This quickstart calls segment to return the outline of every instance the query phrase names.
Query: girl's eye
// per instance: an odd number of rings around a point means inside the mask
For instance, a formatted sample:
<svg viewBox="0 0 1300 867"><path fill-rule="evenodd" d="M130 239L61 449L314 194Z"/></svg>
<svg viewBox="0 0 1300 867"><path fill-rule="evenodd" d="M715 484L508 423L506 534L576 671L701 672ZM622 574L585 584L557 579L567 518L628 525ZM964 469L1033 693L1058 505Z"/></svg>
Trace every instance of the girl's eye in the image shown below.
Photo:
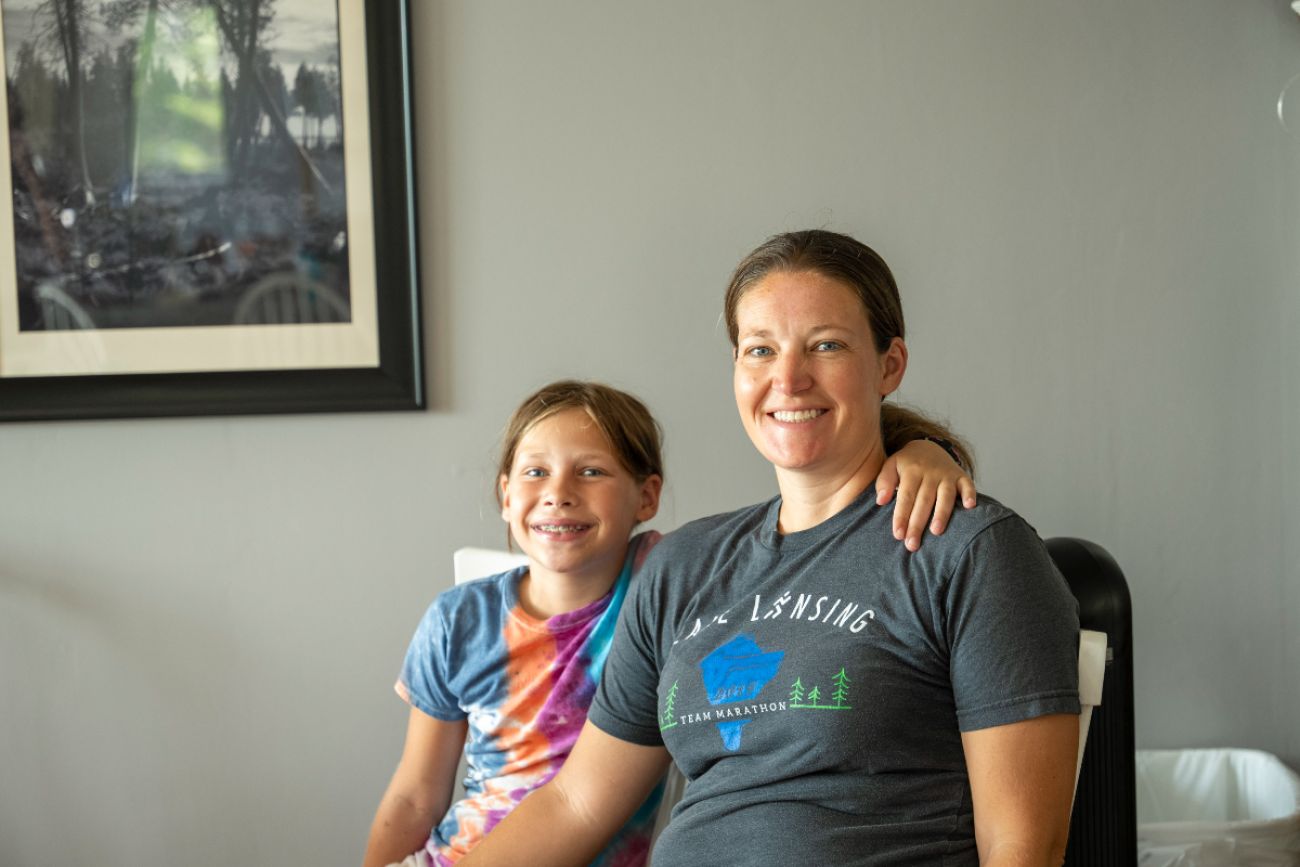
<svg viewBox="0 0 1300 867"><path fill-rule="evenodd" d="M521 475L527 478L539 478L543 477L547 474L543 469L535 467L525 468L521 473Z"/></svg>
<svg viewBox="0 0 1300 867"><path fill-rule="evenodd" d="M606 471L597 467L588 467L581 471L581 475L589 477L595 477L607 475Z"/></svg>

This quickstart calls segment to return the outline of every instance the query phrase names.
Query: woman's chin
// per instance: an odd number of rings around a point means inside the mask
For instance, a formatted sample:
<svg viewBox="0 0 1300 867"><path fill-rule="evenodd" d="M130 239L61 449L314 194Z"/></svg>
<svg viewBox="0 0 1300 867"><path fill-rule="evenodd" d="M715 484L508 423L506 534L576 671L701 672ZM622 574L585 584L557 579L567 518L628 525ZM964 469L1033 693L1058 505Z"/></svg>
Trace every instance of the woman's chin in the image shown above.
<svg viewBox="0 0 1300 867"><path fill-rule="evenodd" d="M823 462L820 450L760 450L764 457L777 471L794 472L806 472L816 470Z"/></svg>

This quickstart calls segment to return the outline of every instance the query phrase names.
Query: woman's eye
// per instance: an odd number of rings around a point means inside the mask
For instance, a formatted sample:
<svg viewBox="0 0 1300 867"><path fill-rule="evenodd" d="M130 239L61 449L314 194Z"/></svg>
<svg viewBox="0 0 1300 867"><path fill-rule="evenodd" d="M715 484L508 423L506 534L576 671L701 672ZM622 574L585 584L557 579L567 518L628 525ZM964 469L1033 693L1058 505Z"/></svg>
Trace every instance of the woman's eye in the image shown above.
<svg viewBox="0 0 1300 867"><path fill-rule="evenodd" d="M835 340L824 340L816 343L815 350L820 352L835 351L843 348L843 344Z"/></svg>
<svg viewBox="0 0 1300 867"><path fill-rule="evenodd" d="M744 349L744 355L748 357L767 357L771 355L772 351L770 347L762 346L755 346Z"/></svg>

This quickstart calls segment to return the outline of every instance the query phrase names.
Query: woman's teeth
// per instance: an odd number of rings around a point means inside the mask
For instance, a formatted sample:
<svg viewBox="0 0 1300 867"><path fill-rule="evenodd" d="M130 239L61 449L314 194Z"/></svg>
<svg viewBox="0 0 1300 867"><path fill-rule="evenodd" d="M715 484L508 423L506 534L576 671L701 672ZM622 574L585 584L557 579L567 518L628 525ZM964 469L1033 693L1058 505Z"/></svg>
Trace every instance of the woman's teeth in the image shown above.
<svg viewBox="0 0 1300 867"><path fill-rule="evenodd" d="M818 409L807 409L809 410L789 411L776 411L772 413L773 417L778 421L783 422L802 422L811 420L823 414L826 410Z"/></svg>

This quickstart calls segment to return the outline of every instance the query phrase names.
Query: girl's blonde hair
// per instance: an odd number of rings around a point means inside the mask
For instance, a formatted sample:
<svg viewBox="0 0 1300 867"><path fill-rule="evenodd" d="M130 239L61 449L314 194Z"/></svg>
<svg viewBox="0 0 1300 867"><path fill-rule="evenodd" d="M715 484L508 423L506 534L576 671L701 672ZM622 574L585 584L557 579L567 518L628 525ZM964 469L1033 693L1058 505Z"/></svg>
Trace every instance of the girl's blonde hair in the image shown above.
<svg viewBox="0 0 1300 867"><path fill-rule="evenodd" d="M561 380L544 386L524 400L511 416L502 438L498 477L508 476L520 441L524 435L542 420L568 409L581 409L588 415L606 437L618 462L640 483L652 475L664 476L662 453L663 430L648 409L640 400L628 393L598 382L574 380ZM500 488L498 484L497 497L500 502Z"/></svg>

